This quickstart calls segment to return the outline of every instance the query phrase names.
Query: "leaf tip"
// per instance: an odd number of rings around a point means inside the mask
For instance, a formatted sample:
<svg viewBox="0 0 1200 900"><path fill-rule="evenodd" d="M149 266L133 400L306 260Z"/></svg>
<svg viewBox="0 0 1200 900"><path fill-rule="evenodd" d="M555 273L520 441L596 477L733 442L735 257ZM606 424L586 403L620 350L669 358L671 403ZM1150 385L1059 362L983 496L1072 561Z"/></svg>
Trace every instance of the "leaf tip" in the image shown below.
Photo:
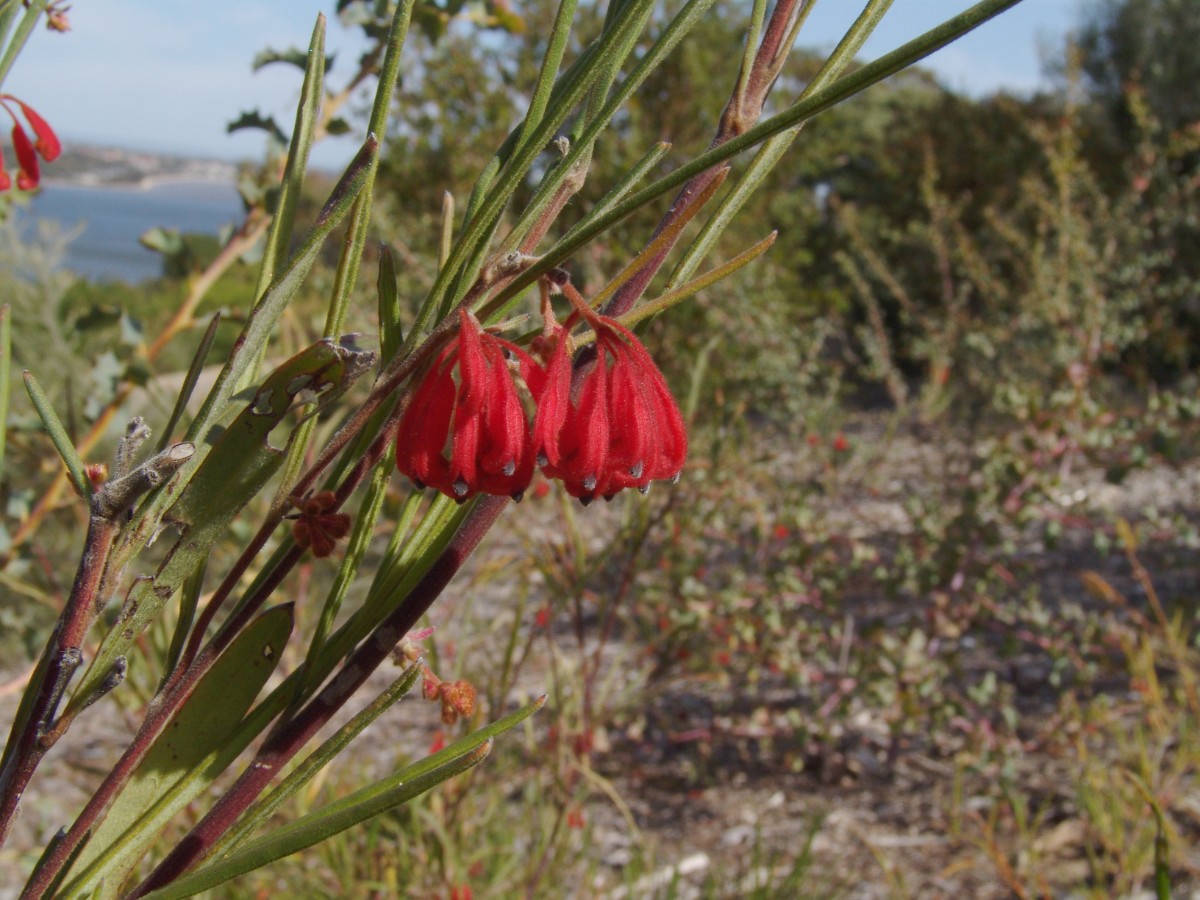
<svg viewBox="0 0 1200 900"><path fill-rule="evenodd" d="M489 737L486 741L470 753L467 758L470 764L476 764L482 761L490 755L495 745L495 737Z"/></svg>

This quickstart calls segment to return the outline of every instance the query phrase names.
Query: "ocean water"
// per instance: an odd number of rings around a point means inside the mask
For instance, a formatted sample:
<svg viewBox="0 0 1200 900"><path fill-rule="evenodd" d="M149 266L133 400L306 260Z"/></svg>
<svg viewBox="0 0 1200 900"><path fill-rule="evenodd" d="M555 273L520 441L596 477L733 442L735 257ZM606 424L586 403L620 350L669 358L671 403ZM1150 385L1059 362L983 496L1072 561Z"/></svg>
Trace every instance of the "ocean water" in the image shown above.
<svg viewBox="0 0 1200 900"><path fill-rule="evenodd" d="M18 209L17 222L25 235L34 233L39 219L56 223L64 232L80 231L68 245L64 267L77 274L95 280L118 280L134 284L160 275L162 267L161 255L142 247L137 238L156 225L189 233L215 234L239 220L243 206L234 185L225 183L167 182L144 187L102 187L48 184L25 207Z"/></svg>

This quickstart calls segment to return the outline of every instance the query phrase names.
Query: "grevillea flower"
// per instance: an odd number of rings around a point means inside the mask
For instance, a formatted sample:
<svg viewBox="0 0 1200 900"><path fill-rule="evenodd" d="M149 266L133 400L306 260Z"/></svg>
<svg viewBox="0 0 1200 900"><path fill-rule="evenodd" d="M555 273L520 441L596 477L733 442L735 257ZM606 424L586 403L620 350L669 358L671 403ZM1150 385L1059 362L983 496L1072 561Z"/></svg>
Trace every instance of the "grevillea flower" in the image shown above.
<svg viewBox="0 0 1200 900"><path fill-rule="evenodd" d="M313 555L318 558L328 557L333 553L337 542L348 535L352 524L349 514L337 512L335 495L330 491L324 491L303 499L292 498L290 502L300 510L292 526L292 534L297 545L302 548L311 548Z"/></svg>
<svg viewBox="0 0 1200 900"><path fill-rule="evenodd" d="M633 333L615 320L595 313L569 283L561 287L577 309L563 326L554 326L548 338L553 345L547 362L546 381L535 420L533 440L539 466L548 477L561 478L568 492L587 504L599 495L609 499L623 488L636 487L644 494L653 480L678 478L687 454L686 430L681 413L653 359ZM572 385L572 359L568 332L575 319L582 317L596 334L596 357L577 385Z"/></svg>
<svg viewBox="0 0 1200 900"><path fill-rule="evenodd" d="M478 493L520 498L532 479L534 462L529 423L510 363L515 362L531 395L536 401L544 381L544 372L522 349L483 330L475 317L466 311L460 311L457 337L438 355L413 394L398 426L397 468L420 486L429 486L461 502Z"/></svg>
<svg viewBox="0 0 1200 900"><path fill-rule="evenodd" d="M37 187L40 180L39 156L48 163L54 160L61 154L61 145L56 134L46 121L32 108L12 95L0 94L0 104L9 114L13 122L11 138L19 169L17 187L21 190L31 190ZM7 190L13 183L0 156L0 191ZM14 104L19 107L36 139L32 142L27 133L10 104Z"/></svg>

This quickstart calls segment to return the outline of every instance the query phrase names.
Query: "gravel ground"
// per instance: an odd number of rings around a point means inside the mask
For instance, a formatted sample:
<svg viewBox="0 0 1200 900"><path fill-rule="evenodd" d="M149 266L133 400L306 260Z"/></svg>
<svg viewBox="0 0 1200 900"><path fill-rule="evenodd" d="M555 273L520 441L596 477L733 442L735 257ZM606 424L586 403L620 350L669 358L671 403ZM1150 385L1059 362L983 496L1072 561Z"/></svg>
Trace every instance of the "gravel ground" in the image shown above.
<svg viewBox="0 0 1200 900"><path fill-rule="evenodd" d="M1011 896L979 846L949 837L957 825L947 820L957 790L966 809L987 804L970 793L980 785L956 784L954 766L926 740L888 741L886 725L865 715L846 723L839 740L828 746L801 749L806 762L801 772L782 768L781 760L795 757L769 742L721 731L736 698L702 679L677 678L657 688L636 735L619 729L610 735L611 749L595 763L628 804L643 838L653 845L658 866L628 895L649 896L676 878L680 897L698 896L695 885L724 871L742 879L729 896L749 891L755 879L797 852L811 836L814 862L805 884L817 894L867 898L897 896L1002 898ZM39 847L85 800L84 786L109 766L136 723L108 703L81 718L44 762L28 794L11 843L0 852L0 900L14 896ZM1200 465L1179 469L1163 467L1136 472L1116 487L1085 473L1068 476L1060 499L1065 510L1085 505L1097 515L1185 512L1194 523L1200 513ZM885 535L906 527L903 499L945 464L946 446L901 439L889 455L887 472L873 479L878 489L824 511L857 538ZM1120 589L1132 583L1119 557L1098 557L1090 546L1066 537L1053 552L1035 543L1021 546L1045 595L1084 597L1077 575L1082 568L1097 568ZM630 858L635 837L613 805L597 801L588 810L602 885L579 886L573 896L625 897L616 874ZM354 746L354 763L365 773L388 771L400 742L421 745L435 727L430 707L414 716L388 715ZM1067 804L1061 811L1061 821L1041 838L1065 885L1087 874L1079 821ZM1148 562L1163 593L1183 595L1200 585L1200 562L1195 551L1148 547ZM1022 759L1023 777L1052 796L1061 786L1063 760L1034 751ZM23 666L0 667L0 721L9 721L17 705ZM766 689L759 699L766 707L783 709L810 701L784 685ZM432 618L451 635L462 592L452 587ZM521 552L518 537L501 528L479 560ZM513 581L490 574L484 603L507 604ZM802 465L798 450L773 458L782 479ZM544 673L528 669L518 691L527 697L542 690ZM1039 680L1037 668L1022 673L1020 659L1007 663L1006 678ZM377 693L396 672L377 673L362 695ZM873 597L875 615L912 615ZM601 508L590 527L599 535L612 511ZM525 538L555 526L548 521L524 527ZM699 729L712 737L706 742L678 738ZM1200 787L1193 802L1200 835ZM1200 896L1191 886L1182 886L1178 896ZM1200 851L1187 863L1200 872ZM1052 697L1043 705L1047 721L1053 708Z"/></svg>

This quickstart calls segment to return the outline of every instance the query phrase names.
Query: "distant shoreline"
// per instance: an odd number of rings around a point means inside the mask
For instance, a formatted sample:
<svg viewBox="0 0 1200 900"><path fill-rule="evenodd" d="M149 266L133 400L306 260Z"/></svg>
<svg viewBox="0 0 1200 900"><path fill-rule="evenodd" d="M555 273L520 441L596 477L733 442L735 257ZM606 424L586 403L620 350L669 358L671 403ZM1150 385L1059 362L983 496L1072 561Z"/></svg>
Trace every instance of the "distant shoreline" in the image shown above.
<svg viewBox="0 0 1200 900"><path fill-rule="evenodd" d="M137 180L107 180L88 178L65 178L43 177L40 184L49 187L70 187L122 191L145 191L168 185L216 185L236 187L236 173L232 173L229 178L210 176L194 173L179 173L177 174L159 174L142 176Z"/></svg>
<svg viewBox="0 0 1200 900"><path fill-rule="evenodd" d="M232 161L190 157L84 144L66 143L61 158L43 169L44 183L50 186L68 186L124 190L147 190L170 184L236 184L241 163Z"/></svg>

